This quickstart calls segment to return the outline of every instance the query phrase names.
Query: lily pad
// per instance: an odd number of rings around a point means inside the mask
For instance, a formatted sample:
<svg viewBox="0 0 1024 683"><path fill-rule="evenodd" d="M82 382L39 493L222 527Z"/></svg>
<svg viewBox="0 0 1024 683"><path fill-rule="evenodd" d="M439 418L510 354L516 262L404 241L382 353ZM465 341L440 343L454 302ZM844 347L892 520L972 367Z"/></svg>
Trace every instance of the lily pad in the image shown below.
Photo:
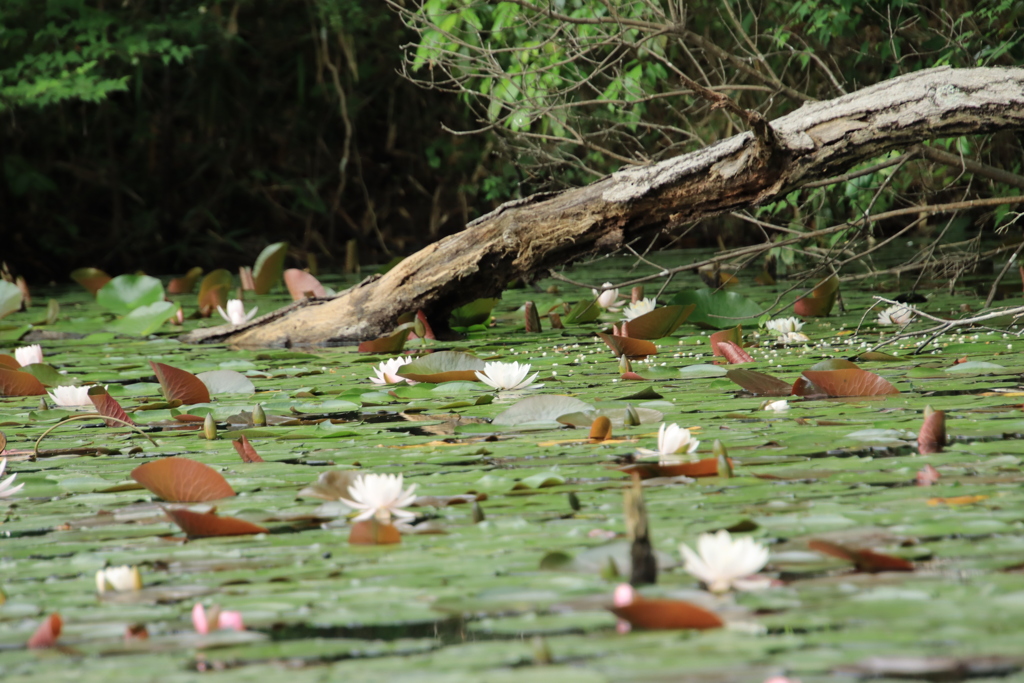
<svg viewBox="0 0 1024 683"><path fill-rule="evenodd" d="M550 395L526 397L498 415L493 419L492 424L498 425L513 426L531 423L554 423L563 415L585 411L594 409L592 405L578 399L566 396ZM592 419L585 424L590 425Z"/></svg>
<svg viewBox="0 0 1024 683"><path fill-rule="evenodd" d="M97 292L96 299L98 304L118 315L123 316L138 308L162 301L164 297L164 287L159 279L146 275L123 274L113 278L108 282Z"/></svg>
<svg viewBox="0 0 1024 683"><path fill-rule="evenodd" d="M700 327L711 329L724 329L746 324L756 325L758 318L763 314L763 308L752 300L735 292L704 288L678 292L671 300L673 304L685 306L694 304L695 308L686 320Z"/></svg>

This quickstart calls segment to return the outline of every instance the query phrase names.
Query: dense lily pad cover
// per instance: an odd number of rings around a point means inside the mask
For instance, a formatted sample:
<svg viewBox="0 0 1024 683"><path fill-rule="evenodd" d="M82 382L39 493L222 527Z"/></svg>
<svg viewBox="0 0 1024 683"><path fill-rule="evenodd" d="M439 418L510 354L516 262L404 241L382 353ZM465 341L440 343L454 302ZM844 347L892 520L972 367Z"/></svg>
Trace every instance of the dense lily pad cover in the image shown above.
<svg viewBox="0 0 1024 683"><path fill-rule="evenodd" d="M57 406L36 376L0 359L0 449L23 489L0 501L0 677L6 683L73 680L80 683L288 680L488 681L765 680L780 674L811 683L865 676L906 678L906 671L978 671L1005 681L1024 681L1019 655L1024 636L1024 421L1020 330L964 330L942 335L915 355L921 337L878 347L892 332L861 321L875 294L897 295L896 279L843 281L842 314L806 320L807 345L779 344L743 312L744 365L724 364L692 317L639 354L600 339L622 315L602 310L594 320L526 334L521 307L529 299L541 313L594 300L589 288L638 276L634 259L605 259L572 272L587 289L548 279L504 296L459 321L470 331L463 341L409 340L400 354L437 382L374 384L374 367L398 354L360 354L355 347L252 350L181 344L178 332L222 322L195 317L197 292L167 295L185 314L184 326L162 325L155 334L118 334L111 315L83 286L33 287L33 306L6 315L2 356L40 342L47 380L91 389L92 406ZM722 528L765 544L770 552L763 590L712 595L685 569L678 547ZM639 608L611 613L613 591L631 572L622 494L634 473L641 477L659 583L639 588ZM377 525L353 522L352 481L364 473L402 475L404 488L415 486L407 517ZM980 310L987 280L962 280L955 295L925 275L929 314L954 319L965 301ZM528 363L541 377L525 390L497 392L474 378L477 369L495 361ZM686 428L701 445L678 466L636 452L656 449L662 422ZM762 311L793 283L756 287L752 271L738 271L734 292ZM137 566L143 589L96 594L97 570ZM195 632L191 616L197 602L207 612L239 612L246 630ZM792 384L806 372L832 389L869 382L875 395L791 395ZM280 287L245 300L266 314L290 302L292 295ZM658 301L700 286L696 276L681 272ZM705 257L693 252L663 252L656 259L666 269ZM48 297L61 303L56 321L44 324ZM325 275L323 285L339 291L355 282ZM934 418L924 430L926 405L945 422L941 440ZM627 635L616 630L620 616L634 624ZM122 415L137 423L140 433L111 418Z"/></svg>

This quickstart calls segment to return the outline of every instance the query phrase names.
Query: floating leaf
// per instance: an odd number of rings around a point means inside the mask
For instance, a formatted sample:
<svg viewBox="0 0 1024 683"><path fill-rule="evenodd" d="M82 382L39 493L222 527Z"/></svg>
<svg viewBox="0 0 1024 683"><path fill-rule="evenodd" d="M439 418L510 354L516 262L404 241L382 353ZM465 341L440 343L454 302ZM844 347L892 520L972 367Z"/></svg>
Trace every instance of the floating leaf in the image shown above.
<svg viewBox="0 0 1024 683"><path fill-rule="evenodd" d="M206 386L198 377L187 371L161 363L150 361L150 364L163 391L165 399L169 401L180 400L182 404L210 403L210 394Z"/></svg>
<svg viewBox="0 0 1024 683"><path fill-rule="evenodd" d="M999 374L1007 371L1007 367L994 363L979 361L965 361L967 362L958 363L949 368L944 369L946 373Z"/></svg>
<svg viewBox="0 0 1024 683"><path fill-rule="evenodd" d="M184 531L188 537L193 538L249 535L268 532L267 528L238 518L223 516L219 516L212 510L206 513L198 513L185 509L165 508L164 511L168 517Z"/></svg>
<svg viewBox="0 0 1024 683"><path fill-rule="evenodd" d="M820 361L807 368L807 370L814 371L828 371L835 370L858 369L857 365L849 360L837 358L833 358Z"/></svg>
<svg viewBox="0 0 1024 683"><path fill-rule="evenodd" d="M353 523L349 537L349 543L353 545L390 545L400 543L402 534L391 524L383 524L374 519Z"/></svg>
<svg viewBox="0 0 1024 683"><path fill-rule="evenodd" d="M258 295L267 294L282 276L284 262L289 246L288 242L278 242L265 247L258 256L253 267L254 292Z"/></svg>
<svg viewBox="0 0 1024 683"><path fill-rule="evenodd" d="M181 308L179 303L162 300L136 308L123 317L108 324L106 329L118 333L133 336L146 336L156 331L166 323Z"/></svg>
<svg viewBox="0 0 1024 683"><path fill-rule="evenodd" d="M530 396L517 402L493 419L492 424L511 426L529 423L546 422L555 422L560 417L566 414L592 410L593 406L578 399L566 396L553 395ZM588 419L587 424L592 422Z"/></svg>
<svg viewBox="0 0 1024 683"><path fill-rule="evenodd" d="M77 269L71 272L70 276L76 282L88 291L95 296L100 289L112 279L106 272L96 268L87 267Z"/></svg>
<svg viewBox="0 0 1024 683"><path fill-rule="evenodd" d="M192 292L199 278L203 273L203 267L195 266L188 271L184 276L172 279L168 284L167 291L170 294L187 294Z"/></svg>
<svg viewBox="0 0 1024 683"><path fill-rule="evenodd" d="M745 324L756 325L758 318L763 314L762 307L746 297L734 292L704 288L679 292L671 300L672 304L687 306L695 303L695 308L688 318L689 322L703 328L723 329Z"/></svg>
<svg viewBox="0 0 1024 683"><path fill-rule="evenodd" d="M0 279L0 319L11 313L20 310L24 296L18 286L13 283Z"/></svg>
<svg viewBox="0 0 1024 683"><path fill-rule="evenodd" d="M918 452L922 455L941 452L947 441L944 411L932 411L928 405L925 410L925 415L922 426L918 435Z"/></svg>
<svg viewBox="0 0 1024 683"><path fill-rule="evenodd" d="M857 356L857 360L864 361L887 362L897 362L906 360L897 356L885 353L874 351L870 351L868 352L864 352Z"/></svg>
<svg viewBox="0 0 1024 683"><path fill-rule="evenodd" d="M241 458L246 463L260 463L264 461L258 454L245 435L243 434L240 439L231 442Z"/></svg>
<svg viewBox="0 0 1024 683"><path fill-rule="evenodd" d="M159 279L146 275L122 274L110 280L96 293L96 299L98 304L118 315L123 316L138 308L163 301L164 297L164 287Z"/></svg>
<svg viewBox="0 0 1024 683"><path fill-rule="evenodd" d="M361 474L354 470L344 470L332 469L320 474L317 481L299 491L298 497L314 497L330 501L335 501L341 498L351 498L349 488Z"/></svg>
<svg viewBox="0 0 1024 683"><path fill-rule="evenodd" d="M537 474L527 477L517 482L513 485L512 490L538 489L562 485L566 483L565 477L557 473L551 472L542 472Z"/></svg>
<svg viewBox="0 0 1024 683"><path fill-rule="evenodd" d="M324 287L315 276L303 270L291 268L284 271L283 276L285 284L294 301L297 301L307 297L316 297L320 298L327 297L327 293Z"/></svg>
<svg viewBox="0 0 1024 683"><path fill-rule="evenodd" d="M765 396L784 396L792 394L792 388L789 383L767 374L744 369L731 369L726 373L726 377L740 386L747 391L756 395Z"/></svg>
<svg viewBox="0 0 1024 683"><path fill-rule="evenodd" d="M697 308L696 304L690 304L685 306L679 305L672 305L660 307L633 319L628 322L629 336L634 339L651 340L658 339L670 336L693 312Z"/></svg>
<svg viewBox="0 0 1024 683"><path fill-rule="evenodd" d="M844 370L822 371L805 370L802 375L814 385L819 388L829 397L874 396L896 394L901 392L885 379L878 375L862 369L846 369ZM796 386L793 393L797 393Z"/></svg>
<svg viewBox="0 0 1024 683"><path fill-rule="evenodd" d="M0 354L0 368L6 368L15 370L19 370L21 366L15 357L8 354Z"/></svg>
<svg viewBox="0 0 1024 683"><path fill-rule="evenodd" d="M131 477L161 499L168 502L206 502L236 495L234 491L221 474L207 465L185 458L168 457L141 465L132 470Z"/></svg>
<svg viewBox="0 0 1024 683"><path fill-rule="evenodd" d="M722 619L715 614L689 602L664 599L647 599L637 596L630 605L608 608L612 613L629 623L633 628L651 630L706 629L719 628L724 625Z"/></svg>
<svg viewBox="0 0 1024 683"><path fill-rule="evenodd" d="M817 539L809 541L808 547L821 553L847 560L853 563L858 571L873 573L888 571L915 571L912 563L904 559L867 550L860 550L827 541Z"/></svg>
<svg viewBox="0 0 1024 683"><path fill-rule="evenodd" d="M477 382L476 371L483 371L485 367L484 361L471 354L457 351L441 351L423 356L399 368L397 375L420 382L439 383L443 382L460 381Z"/></svg>
<svg viewBox="0 0 1024 683"><path fill-rule="evenodd" d="M482 298L471 302L452 311L450 315L450 326L455 327L465 328L471 326L488 322L492 311L494 307L500 300L499 298Z"/></svg>
<svg viewBox="0 0 1024 683"><path fill-rule="evenodd" d="M838 276L834 274L821 282L812 290L808 296L799 298L794 304L794 312L798 315L804 317L823 317L828 316L836 300L840 283Z"/></svg>
<svg viewBox="0 0 1024 683"><path fill-rule="evenodd" d="M641 359L658 353L657 347L650 341L612 335L598 332L598 336L602 339L617 357L624 356L631 359Z"/></svg>
<svg viewBox="0 0 1024 683"><path fill-rule="evenodd" d="M30 374L40 381L45 386L52 387L56 386L77 385L77 381L73 380L62 374L52 366L46 363L34 363L20 368L21 372Z"/></svg>
<svg viewBox="0 0 1024 683"><path fill-rule="evenodd" d="M35 377L29 373L11 369L4 367L0 367L0 396L32 396L43 395L47 393L43 384Z"/></svg>
<svg viewBox="0 0 1024 683"><path fill-rule="evenodd" d="M373 340L364 341L359 344L357 350L362 353L372 353L387 354L396 353L402 350L409 335L409 330L413 329L415 323L411 323L400 324L392 333Z"/></svg>
<svg viewBox="0 0 1024 683"><path fill-rule="evenodd" d="M55 613L48 616L39 626L27 643L27 648L32 649L43 649L53 647L56 643L62 630L63 623L59 614Z"/></svg>
<svg viewBox="0 0 1024 683"><path fill-rule="evenodd" d="M718 344L718 347L725 357L728 363L733 364L739 364L753 362L754 360L742 347L730 341L725 341Z"/></svg>
<svg viewBox="0 0 1024 683"><path fill-rule="evenodd" d="M251 380L241 373L233 370L216 370L199 373L196 377L205 385L211 396L225 394L252 394L256 392L256 388Z"/></svg>
<svg viewBox="0 0 1024 683"><path fill-rule="evenodd" d="M197 298L197 304L200 314L204 317L208 317L220 307L222 308L226 306L233 283L232 274L225 269L216 269L205 276L202 280Z"/></svg>
<svg viewBox="0 0 1024 683"><path fill-rule="evenodd" d="M641 479L661 477L674 477L681 476L697 478L702 477L718 476L718 461L715 457L702 459L692 462L674 463L640 462L617 468L621 471L630 474L636 473Z"/></svg>
<svg viewBox="0 0 1024 683"><path fill-rule="evenodd" d="M104 421L107 427L122 427L126 423L130 425L137 424L127 414L120 405L108 392L103 386L96 385L89 388L88 394L98 413L106 418L115 418L110 420L105 419Z"/></svg>

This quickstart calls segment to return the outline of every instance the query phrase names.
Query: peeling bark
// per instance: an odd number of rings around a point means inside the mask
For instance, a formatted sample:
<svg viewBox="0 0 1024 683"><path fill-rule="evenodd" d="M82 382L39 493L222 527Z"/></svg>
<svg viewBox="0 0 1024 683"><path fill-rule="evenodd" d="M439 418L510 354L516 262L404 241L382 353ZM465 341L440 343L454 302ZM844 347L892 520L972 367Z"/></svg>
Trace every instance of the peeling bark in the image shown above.
<svg viewBox="0 0 1024 683"><path fill-rule="evenodd" d="M674 227L765 202L815 180L824 179L881 154L931 139L1024 128L1024 69L955 69L943 67L902 76L829 101L809 103L769 124L774 134L756 138L750 131L724 140L710 147L652 165L625 169L587 186L553 194L547 193L508 203L469 224L465 230L445 238L408 257L384 276L367 280L327 301L322 300L266 315L244 326L200 329L182 338L188 342L223 341L245 347L339 344L374 338L391 331L399 314L422 309L435 321L457 306L480 297L497 296L511 280L529 277L599 250L607 250L636 235Z"/></svg>

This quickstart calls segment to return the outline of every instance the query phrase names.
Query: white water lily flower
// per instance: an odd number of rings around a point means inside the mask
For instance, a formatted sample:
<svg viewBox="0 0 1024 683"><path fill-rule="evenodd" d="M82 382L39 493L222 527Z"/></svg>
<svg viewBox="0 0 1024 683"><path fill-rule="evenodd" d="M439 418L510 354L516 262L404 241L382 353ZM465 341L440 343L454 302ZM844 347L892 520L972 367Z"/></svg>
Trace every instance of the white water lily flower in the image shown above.
<svg viewBox="0 0 1024 683"><path fill-rule="evenodd" d="M143 587L140 572L136 566L122 565L99 570L96 574L96 580L97 592L101 594L108 592L137 591Z"/></svg>
<svg viewBox="0 0 1024 683"><path fill-rule="evenodd" d="M392 518L413 520L415 514L403 509L415 500L415 483L403 492L403 475L379 474L363 474L350 485L348 490L351 500L343 497L339 499L342 503L360 512L352 521L357 522L367 520L375 517L380 523L389 524Z"/></svg>
<svg viewBox="0 0 1024 683"><path fill-rule="evenodd" d="M379 385L396 384L406 382L410 384L415 384L416 382L401 377L397 374L400 368L404 365L412 362L413 357L396 357L383 362L377 367L373 369L377 377L370 377L371 382Z"/></svg>
<svg viewBox="0 0 1024 683"><path fill-rule="evenodd" d="M804 322L795 317L789 317L772 320L765 323L766 328L774 333L778 336L791 332L796 332L800 330L804 324Z"/></svg>
<svg viewBox="0 0 1024 683"><path fill-rule="evenodd" d="M767 402L763 405L763 409L766 410L780 412L785 411L789 409L789 405L787 400L779 400L775 401Z"/></svg>
<svg viewBox="0 0 1024 683"><path fill-rule="evenodd" d="M229 324L236 325L240 325L246 323L254 317L259 307L254 307L246 314L243 302L239 299L232 299L227 302L227 312L220 306L217 307L217 311Z"/></svg>
<svg viewBox="0 0 1024 683"><path fill-rule="evenodd" d="M61 407L69 407L92 406L93 404L88 394L89 386L57 386L53 391L48 393L55 405Z"/></svg>
<svg viewBox="0 0 1024 683"><path fill-rule="evenodd" d="M658 457L661 462L666 463L681 462L682 460L673 456L681 453L692 454L697 450L700 442L692 437L690 431L675 424L668 425L664 423L659 427L658 438L658 449L654 450L640 448L637 452L646 457Z"/></svg>
<svg viewBox="0 0 1024 683"><path fill-rule="evenodd" d="M740 589L766 586L766 581L743 581L762 569L768 562L769 552L766 547L749 537L733 539L728 531L721 530L714 534L706 533L699 536L697 542L699 554L690 549L685 543L680 546L680 551L685 562L684 570L701 580L711 592L722 593L734 588Z"/></svg>
<svg viewBox="0 0 1024 683"><path fill-rule="evenodd" d="M4 481L0 481L0 499L10 497L14 495L24 487L24 483L14 486L14 481L18 473L14 473ZM1 478L7 466L7 459L3 458L0 462L0 476Z"/></svg>
<svg viewBox="0 0 1024 683"><path fill-rule="evenodd" d="M515 362L510 363L500 362L487 362L483 372L475 372L477 379L497 390L513 390L522 389L533 383L540 373L538 372L527 378L532 364Z"/></svg>
<svg viewBox="0 0 1024 683"><path fill-rule="evenodd" d="M43 353L40 345L35 344L28 346L22 347L15 349L14 354L17 361L22 367L43 362Z"/></svg>
<svg viewBox="0 0 1024 683"><path fill-rule="evenodd" d="M878 315L877 322L880 325L896 325L901 326L910 323L917 314L917 310L913 307L899 304L896 304L885 309Z"/></svg>
<svg viewBox="0 0 1024 683"><path fill-rule="evenodd" d="M604 289L604 291L600 291L596 289L591 290L597 298L597 303L601 308L606 309L610 307L618 300L619 290L613 288L611 289ZM610 288L613 283L607 282L602 285L603 288Z"/></svg>
<svg viewBox="0 0 1024 683"><path fill-rule="evenodd" d="M806 335L799 331L805 323L794 316L787 318L780 318L766 322L766 328L777 336L778 340L784 343L793 343L810 341Z"/></svg>
<svg viewBox="0 0 1024 683"><path fill-rule="evenodd" d="M644 298L638 301L630 303L622 311L624 320L629 321L654 310L657 305L656 298Z"/></svg>

